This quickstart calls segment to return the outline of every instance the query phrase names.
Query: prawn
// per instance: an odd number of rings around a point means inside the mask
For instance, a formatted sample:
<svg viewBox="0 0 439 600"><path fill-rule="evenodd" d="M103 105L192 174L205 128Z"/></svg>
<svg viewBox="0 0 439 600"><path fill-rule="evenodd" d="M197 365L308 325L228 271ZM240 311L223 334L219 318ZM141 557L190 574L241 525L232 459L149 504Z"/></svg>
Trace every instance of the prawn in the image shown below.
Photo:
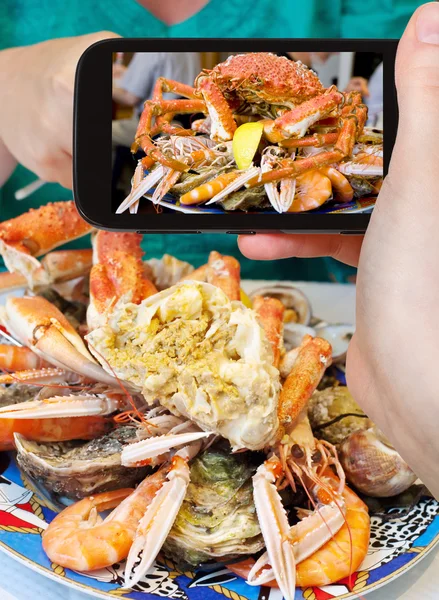
<svg viewBox="0 0 439 600"><path fill-rule="evenodd" d="M147 478L134 490L129 488L103 493L88 497L66 508L56 516L42 535L42 546L50 560L67 568L79 571L92 571L110 566L127 558L134 540L139 523L157 493L161 489L166 478L166 470L162 469ZM109 516L102 520L98 513L110 509L114 509Z"/></svg>
<svg viewBox="0 0 439 600"><path fill-rule="evenodd" d="M350 202L354 195L354 191L347 178L339 171L335 168L326 166L319 169L320 173L328 177L331 182L333 189L336 193L337 197L340 201L346 202Z"/></svg>
<svg viewBox="0 0 439 600"><path fill-rule="evenodd" d="M44 361L30 349L26 347L20 347L7 344L0 344L0 370L9 371L17 371L35 369L39 369L49 364Z"/></svg>
<svg viewBox="0 0 439 600"><path fill-rule="evenodd" d="M188 205L201 203L211 199L217 194L227 187L233 181L238 178L239 173L235 172L230 172L228 173L223 173L218 176L209 182L205 183L182 195L180 199L181 204Z"/></svg>
<svg viewBox="0 0 439 600"><path fill-rule="evenodd" d="M332 188L331 181L328 177L317 170L311 170L297 176L296 181L296 190L293 202L287 212L302 212L314 209L319 207L327 201L332 196Z"/></svg>
<svg viewBox="0 0 439 600"><path fill-rule="evenodd" d="M315 513L291 528L288 537L293 543L294 552L296 563L296 582L299 587L308 587L329 585L347 577L358 570L367 553L370 534L370 519L367 507L354 492L345 486L342 492L343 504L340 508L344 513L342 526L336 531L337 525L330 524L326 518L322 525L323 517L319 519L319 513ZM253 574L257 576L252 585L261 584L271 587L279 587L274 578L274 573L265 561L266 555L263 560L258 561L261 567L251 558L226 566L234 573L246 579ZM302 544L305 540L305 536L310 534L310 528L304 526L308 519L314 519L311 525L326 529L331 538L316 551L307 556L302 551ZM338 486L340 481L328 468L322 479L329 490ZM325 496L325 490L321 490L319 496ZM328 493L326 501L333 499Z"/></svg>

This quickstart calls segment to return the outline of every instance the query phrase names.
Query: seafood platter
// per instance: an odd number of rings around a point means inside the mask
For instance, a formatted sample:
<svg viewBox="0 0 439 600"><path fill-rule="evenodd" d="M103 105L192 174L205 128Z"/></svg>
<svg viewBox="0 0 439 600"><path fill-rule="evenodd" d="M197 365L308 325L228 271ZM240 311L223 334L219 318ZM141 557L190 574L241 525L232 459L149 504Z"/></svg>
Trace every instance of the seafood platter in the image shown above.
<svg viewBox="0 0 439 600"><path fill-rule="evenodd" d="M175 211L189 214L254 213L299 213L312 212L318 214L371 212L383 180L383 131L366 127L368 111L359 91L343 92L333 86L325 88L315 73L300 62L266 52L231 55L211 70L204 69L195 80L194 87L162 77L157 80L152 99L145 102L131 151L143 153L134 172L130 194L116 207L116 213L138 213L146 210ZM189 115L192 119L190 129L178 123L179 115ZM178 99L164 99L163 94L170 92L179 95Z"/></svg>
<svg viewBox="0 0 439 600"><path fill-rule="evenodd" d="M216 599L222 596L236 600L357 598L393 579L423 558L439 540L439 505L350 394L344 378L346 351L355 326L321 321L304 291L287 281L256 288L240 281L240 262L213 250L198 269L173 256L144 260L140 234L95 231L80 217L71 201L47 205L0 224L0 252L9 271L0 273L1 306L0 375L0 549L48 576L98 597ZM63 243L92 233L92 250L59 250Z"/></svg>

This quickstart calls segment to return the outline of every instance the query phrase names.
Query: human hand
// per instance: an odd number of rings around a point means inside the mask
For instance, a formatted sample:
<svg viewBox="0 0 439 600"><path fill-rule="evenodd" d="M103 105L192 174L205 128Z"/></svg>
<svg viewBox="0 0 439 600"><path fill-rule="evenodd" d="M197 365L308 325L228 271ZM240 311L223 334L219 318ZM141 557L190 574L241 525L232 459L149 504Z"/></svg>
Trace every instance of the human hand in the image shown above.
<svg viewBox="0 0 439 600"><path fill-rule="evenodd" d="M113 82L121 79L125 73L127 69L125 65L117 63L113 63L112 72Z"/></svg>
<svg viewBox="0 0 439 600"><path fill-rule="evenodd" d="M357 401L383 431L403 457L435 495L439 498L439 437L437 433L439 418L437 359L439 348L439 323L436 317L439 303L439 210L437 169L439 158L437 142L439 135L439 3L428 3L415 12L399 45L396 72L399 106L399 129L388 174L385 180L363 242L362 237L319 235L263 235L240 237L240 249L249 258L270 259L291 256L332 256L351 265L358 262L356 331L349 348L347 364L348 385Z"/></svg>
<svg viewBox="0 0 439 600"><path fill-rule="evenodd" d="M13 157L44 180L57 182L68 188L72 188L72 164L73 110L74 76L78 60L87 47L96 42L107 38L119 36L111 32L102 31L97 33L76 37L56 39L30 46L8 49L0 52L0 102L2 109L0 115L0 139L3 145Z"/></svg>
<svg viewBox="0 0 439 600"><path fill-rule="evenodd" d="M345 92L357 91L361 93L362 97L368 97L369 95L368 82L366 78L356 76L351 78L347 86L346 87Z"/></svg>

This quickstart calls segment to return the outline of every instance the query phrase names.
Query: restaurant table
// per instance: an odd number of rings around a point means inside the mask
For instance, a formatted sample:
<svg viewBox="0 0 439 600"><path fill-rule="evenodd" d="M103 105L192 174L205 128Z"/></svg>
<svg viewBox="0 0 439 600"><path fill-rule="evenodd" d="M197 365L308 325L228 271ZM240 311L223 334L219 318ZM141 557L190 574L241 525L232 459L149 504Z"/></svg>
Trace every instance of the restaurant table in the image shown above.
<svg viewBox="0 0 439 600"><path fill-rule="evenodd" d="M62 584L35 571L0 551L0 600L86 600L92 596ZM366 595L367 600L439 600L439 545L411 569L381 588ZM293 284L303 290L310 299L313 311L313 315L329 322L355 323L355 286L351 284L300 283ZM242 282L245 291L249 293L261 286L275 283L263 281ZM0 305L3 299L0 294Z"/></svg>

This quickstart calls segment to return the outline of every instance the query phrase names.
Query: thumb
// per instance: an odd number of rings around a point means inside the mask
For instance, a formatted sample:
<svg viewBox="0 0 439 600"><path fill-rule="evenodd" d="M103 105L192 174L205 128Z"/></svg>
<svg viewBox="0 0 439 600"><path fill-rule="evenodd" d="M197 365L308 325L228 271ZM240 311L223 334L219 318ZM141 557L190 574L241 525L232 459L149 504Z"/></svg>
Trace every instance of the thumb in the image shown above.
<svg viewBox="0 0 439 600"><path fill-rule="evenodd" d="M399 109L399 117L398 134L392 158L390 173L392 180L396 169L404 182L409 181L418 185L422 184L422 179L429 188L437 166L437 141L439 137L439 3L431 2L420 7L413 15L399 44L396 63L396 81ZM421 190L418 186L417 197L420 197Z"/></svg>

